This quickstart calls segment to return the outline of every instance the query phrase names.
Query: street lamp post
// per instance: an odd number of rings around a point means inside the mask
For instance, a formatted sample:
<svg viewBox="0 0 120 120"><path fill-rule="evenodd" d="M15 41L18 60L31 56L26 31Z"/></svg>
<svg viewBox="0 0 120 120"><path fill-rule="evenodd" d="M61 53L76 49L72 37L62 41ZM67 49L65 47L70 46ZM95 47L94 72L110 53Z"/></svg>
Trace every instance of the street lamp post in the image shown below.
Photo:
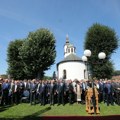
<svg viewBox="0 0 120 120"><path fill-rule="evenodd" d="M87 79L89 79L88 70L88 65L87 60L88 60L86 56L82 56L82 59L85 63L86 67L87 75ZM86 76L86 74L84 75ZM86 78L86 77L85 77L85 78Z"/></svg>
<svg viewBox="0 0 120 120"><path fill-rule="evenodd" d="M87 50L84 51L84 56L82 56L82 60L85 62L87 70L87 77L89 80L89 76L88 65L88 57L92 56L91 55L91 51L87 49Z"/></svg>
<svg viewBox="0 0 120 120"><path fill-rule="evenodd" d="M84 56L82 56L82 59L86 64L87 62L86 66L87 64L86 69L87 67L87 75L89 80L88 67L88 60L88 59L91 55L92 54L90 50L86 49L84 52ZM92 77L92 86L93 94L92 98L94 110L95 115L96 113L96 105L95 94L94 85L94 81ZM98 55L98 58L102 60L105 59L106 55L104 52L100 52Z"/></svg>

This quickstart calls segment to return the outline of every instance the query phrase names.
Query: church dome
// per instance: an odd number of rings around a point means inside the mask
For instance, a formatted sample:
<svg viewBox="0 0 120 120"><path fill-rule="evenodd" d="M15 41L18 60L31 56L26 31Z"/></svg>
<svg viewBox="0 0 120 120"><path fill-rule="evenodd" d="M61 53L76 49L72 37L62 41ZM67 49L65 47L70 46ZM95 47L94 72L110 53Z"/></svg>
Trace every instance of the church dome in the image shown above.
<svg viewBox="0 0 120 120"><path fill-rule="evenodd" d="M68 47L69 48L74 47L72 43L71 45L69 42Z"/></svg>
<svg viewBox="0 0 120 120"><path fill-rule="evenodd" d="M83 62L81 58L74 54L71 54L66 57L61 61L57 64L57 65L64 62L71 62L72 61Z"/></svg>

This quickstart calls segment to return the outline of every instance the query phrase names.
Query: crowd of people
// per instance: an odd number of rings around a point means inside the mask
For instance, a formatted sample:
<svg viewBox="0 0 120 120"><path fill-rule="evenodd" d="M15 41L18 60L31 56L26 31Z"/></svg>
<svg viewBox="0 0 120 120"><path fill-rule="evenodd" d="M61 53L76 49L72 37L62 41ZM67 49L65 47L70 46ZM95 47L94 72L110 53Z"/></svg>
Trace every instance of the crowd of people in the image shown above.
<svg viewBox="0 0 120 120"><path fill-rule="evenodd" d="M53 105L57 104L59 106L61 103L63 106L67 103L69 103L71 105L76 102L79 104L85 104L85 98L86 92L94 83L94 87L96 87L98 91L99 102L103 102L107 104L107 106L116 104L120 105L120 80L94 80L94 82L92 82L89 80L45 80L35 80L37 79L29 80L14 80L4 79L0 78L0 104L1 106L14 104L18 104L22 102L23 98L25 98L25 102L26 101L32 105L39 104L44 106L44 105L48 104Z"/></svg>

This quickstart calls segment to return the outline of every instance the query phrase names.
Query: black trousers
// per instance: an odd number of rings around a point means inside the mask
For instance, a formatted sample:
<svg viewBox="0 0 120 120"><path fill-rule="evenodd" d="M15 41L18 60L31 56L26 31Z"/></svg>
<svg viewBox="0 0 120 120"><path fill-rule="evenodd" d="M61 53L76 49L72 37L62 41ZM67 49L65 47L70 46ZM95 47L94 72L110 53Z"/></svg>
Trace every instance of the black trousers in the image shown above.
<svg viewBox="0 0 120 120"><path fill-rule="evenodd" d="M36 104L36 92L31 91L30 94L30 103L31 105Z"/></svg>
<svg viewBox="0 0 120 120"><path fill-rule="evenodd" d="M73 101L74 96L73 98L74 94L73 93L69 93L69 104L72 104L74 100Z"/></svg>
<svg viewBox="0 0 120 120"><path fill-rule="evenodd" d="M2 91L2 95L1 104L2 105L6 104L7 106L8 102L8 97L9 91L10 90L6 89Z"/></svg>
<svg viewBox="0 0 120 120"><path fill-rule="evenodd" d="M64 106L65 102L64 97L64 93L63 92L59 92L58 95L58 104L63 104Z"/></svg>
<svg viewBox="0 0 120 120"><path fill-rule="evenodd" d="M41 105L45 105L46 103L46 93L42 92L40 95L40 100L41 98L40 102L41 100Z"/></svg>
<svg viewBox="0 0 120 120"><path fill-rule="evenodd" d="M50 93L50 104L53 105L54 105L55 101L55 97L54 93Z"/></svg>
<svg viewBox="0 0 120 120"><path fill-rule="evenodd" d="M82 90L81 98L82 102L85 102L85 90Z"/></svg>
<svg viewBox="0 0 120 120"><path fill-rule="evenodd" d="M108 93L110 94L106 94L106 98L107 106L109 106L110 102L112 106L113 104L113 98L112 93Z"/></svg>
<svg viewBox="0 0 120 120"><path fill-rule="evenodd" d="M17 90L17 92L14 92L13 95L13 103L18 104L19 104L20 100L20 94Z"/></svg>
<svg viewBox="0 0 120 120"><path fill-rule="evenodd" d="M120 104L120 91L116 90L116 102L119 106Z"/></svg>

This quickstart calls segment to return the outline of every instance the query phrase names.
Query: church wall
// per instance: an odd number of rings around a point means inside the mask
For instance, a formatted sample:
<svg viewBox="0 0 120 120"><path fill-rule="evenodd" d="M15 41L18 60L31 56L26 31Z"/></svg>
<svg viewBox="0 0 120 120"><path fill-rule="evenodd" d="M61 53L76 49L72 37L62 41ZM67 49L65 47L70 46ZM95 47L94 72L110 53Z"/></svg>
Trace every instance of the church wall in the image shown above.
<svg viewBox="0 0 120 120"><path fill-rule="evenodd" d="M78 79L79 80L84 79L84 70L86 69L85 64L81 62L77 62L73 61L74 62L68 62L60 63L58 67L59 74L58 78L60 79L63 78L63 70L66 70L66 74L67 72L66 77L67 77L66 80L72 79L70 80Z"/></svg>

